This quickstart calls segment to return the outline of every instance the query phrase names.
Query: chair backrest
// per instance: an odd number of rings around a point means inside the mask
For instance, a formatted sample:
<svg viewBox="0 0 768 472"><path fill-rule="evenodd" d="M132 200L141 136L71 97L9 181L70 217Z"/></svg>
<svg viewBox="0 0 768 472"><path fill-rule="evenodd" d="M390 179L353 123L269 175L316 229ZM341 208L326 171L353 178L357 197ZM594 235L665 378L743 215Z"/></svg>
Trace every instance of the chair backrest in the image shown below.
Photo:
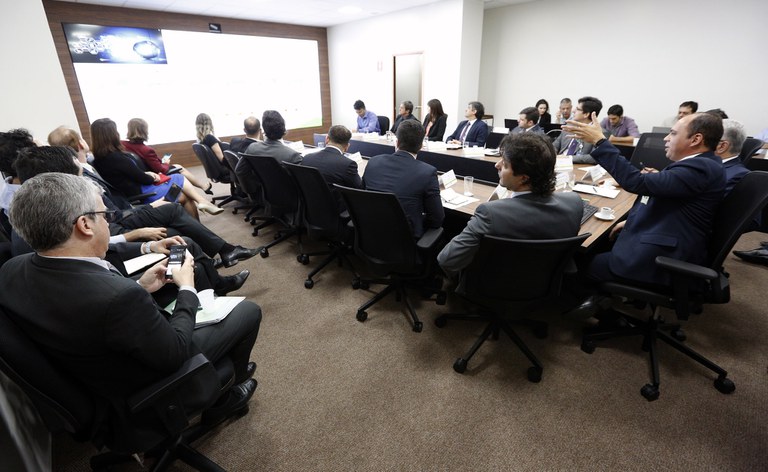
<svg viewBox="0 0 768 472"><path fill-rule="evenodd" d="M713 230L708 243L709 267L719 272L726 257L742 234L753 222L754 215L760 211L768 202L768 172L762 171L752 171L745 175L719 205L714 219Z"/></svg>
<svg viewBox="0 0 768 472"><path fill-rule="evenodd" d="M552 129L548 131L547 130L546 135L554 142L555 138L556 139L561 135L562 131L561 129Z"/></svg>
<svg viewBox="0 0 768 472"><path fill-rule="evenodd" d="M126 151L126 155L127 153L133 160L137 166L138 168L142 170L142 172L146 172L150 170L147 166L146 164L141 157L136 154L135 153Z"/></svg>
<svg viewBox="0 0 768 472"><path fill-rule="evenodd" d="M279 216L294 213L299 209L299 196L296 184L282 164L270 156L260 156L241 153L241 160L246 158L261 182L263 200L268 214L272 216Z"/></svg>
<svg viewBox="0 0 768 472"><path fill-rule="evenodd" d="M379 115L377 117L379 124L380 130L379 134L384 135L390 128L390 120L388 117Z"/></svg>
<svg viewBox="0 0 768 472"><path fill-rule="evenodd" d="M575 252L590 235L586 233L574 237L548 240L520 240L489 236L483 237L476 255L462 275L467 296L480 299L501 302L532 302L559 296L564 271L571 262L571 258Z"/></svg>
<svg viewBox="0 0 768 472"><path fill-rule="evenodd" d="M324 237L329 238L335 238L341 230L338 202L324 178L317 168L284 162L283 164L295 180L302 200L304 220L306 224L306 228L311 237L318 238Z"/></svg>
<svg viewBox="0 0 768 472"><path fill-rule="evenodd" d="M667 134L661 133L643 133L640 137L631 158L632 165L639 169L646 167L662 170L673 161L666 158L666 153L664 139Z"/></svg>
<svg viewBox="0 0 768 472"><path fill-rule="evenodd" d="M335 184L334 187L341 192L355 228L355 253L365 261L371 270L381 274L414 272L419 265L418 251L403 209L395 194L375 191L354 189Z"/></svg>
<svg viewBox="0 0 768 472"><path fill-rule="evenodd" d="M745 165L759 149L763 146L764 142L757 138L746 138L741 151L739 155L739 158L742 162Z"/></svg>
<svg viewBox="0 0 768 472"><path fill-rule="evenodd" d="M215 182L229 182L230 176L223 173L222 168L218 159L213 152L207 145L200 143L193 143L192 147L195 154L202 164L208 178Z"/></svg>
<svg viewBox="0 0 768 472"><path fill-rule="evenodd" d="M99 410L105 408L103 404L88 396L83 388L55 368L37 346L18 326L8 315L4 309L0 308L0 370L16 384L20 387L33 403L50 432L66 431L81 440L90 440L93 434L91 429Z"/></svg>

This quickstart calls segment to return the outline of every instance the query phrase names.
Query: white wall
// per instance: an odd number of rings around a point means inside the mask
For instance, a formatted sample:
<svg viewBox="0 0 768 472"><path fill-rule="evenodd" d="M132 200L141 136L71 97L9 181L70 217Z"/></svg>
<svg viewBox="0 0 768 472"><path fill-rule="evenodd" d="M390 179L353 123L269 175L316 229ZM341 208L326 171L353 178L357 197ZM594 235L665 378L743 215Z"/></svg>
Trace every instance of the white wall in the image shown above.
<svg viewBox="0 0 768 472"><path fill-rule="evenodd" d="M28 129L38 141L45 143L48 133L60 125L65 125L78 129L76 117L66 86L42 4L42 0L0 0L0 8L3 12L3 26L0 30L0 61L3 65L3 71L0 75L0 101L2 108L0 115L0 131L22 127Z"/></svg>
<svg viewBox="0 0 768 472"><path fill-rule="evenodd" d="M332 122L354 128L356 124L356 116L352 106L355 100L362 99L370 111L393 118L393 55L422 52L424 56L422 107L432 98L438 98L449 115L447 135L463 113L467 101L475 99L478 86L480 33L482 26L482 0L447 0L348 24L328 28L329 60L332 106ZM462 44L462 34L467 26L478 32L469 44ZM463 74L464 61L472 62L474 57L478 62L470 74Z"/></svg>
<svg viewBox="0 0 768 472"><path fill-rule="evenodd" d="M768 125L768 101L765 84L768 73L765 20L768 16L768 2L755 0L591 0L587 2L575 2L571 0L544 0L485 11L481 70L480 97L488 101L486 108L498 117L515 118L521 108L533 105L540 98L548 99L551 108L556 108L561 98L567 96L575 100L583 95L594 95L604 102L602 118L610 105L618 103L624 107L625 114L634 118L642 131L648 131L667 117L676 113L679 103L688 100L699 101L701 111L719 107L746 126L748 133L755 134Z"/></svg>

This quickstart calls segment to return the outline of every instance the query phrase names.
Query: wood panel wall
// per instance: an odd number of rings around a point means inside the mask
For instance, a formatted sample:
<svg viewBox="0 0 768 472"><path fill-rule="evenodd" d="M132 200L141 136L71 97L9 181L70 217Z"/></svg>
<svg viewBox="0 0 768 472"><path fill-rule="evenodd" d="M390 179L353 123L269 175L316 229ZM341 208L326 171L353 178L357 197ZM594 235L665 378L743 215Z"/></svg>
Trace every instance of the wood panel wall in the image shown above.
<svg viewBox="0 0 768 472"><path fill-rule="evenodd" d="M88 117L61 23L75 23L165 29L185 31L208 32L208 23L219 23L226 34L236 34L314 40L318 42L319 65L322 107L322 126L290 131L286 139L299 140L311 143L313 133L325 133L330 126L331 120L331 110L327 34L326 28L304 26L216 17L209 17L147 10L141 10L48 0L43 0L43 4L69 92L75 111L81 133L86 140L90 142L90 117ZM190 166L199 164L191 148L192 141L170 143L160 143L153 145L159 154L174 153L174 163ZM234 136L218 136L223 140L229 140ZM194 124L190 122L190 136L194 131Z"/></svg>

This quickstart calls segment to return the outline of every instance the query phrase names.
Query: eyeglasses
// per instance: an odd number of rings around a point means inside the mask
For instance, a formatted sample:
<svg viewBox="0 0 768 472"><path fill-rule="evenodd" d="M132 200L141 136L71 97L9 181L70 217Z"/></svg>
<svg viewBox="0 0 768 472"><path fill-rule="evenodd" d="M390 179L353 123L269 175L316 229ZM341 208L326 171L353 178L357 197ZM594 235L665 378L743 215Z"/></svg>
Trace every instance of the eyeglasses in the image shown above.
<svg viewBox="0 0 768 472"><path fill-rule="evenodd" d="M94 211L86 212L80 215L73 220L72 225L76 224L77 220L82 216L102 214L104 219L109 223L113 223L113 222L117 221L118 210L106 210L102 211Z"/></svg>

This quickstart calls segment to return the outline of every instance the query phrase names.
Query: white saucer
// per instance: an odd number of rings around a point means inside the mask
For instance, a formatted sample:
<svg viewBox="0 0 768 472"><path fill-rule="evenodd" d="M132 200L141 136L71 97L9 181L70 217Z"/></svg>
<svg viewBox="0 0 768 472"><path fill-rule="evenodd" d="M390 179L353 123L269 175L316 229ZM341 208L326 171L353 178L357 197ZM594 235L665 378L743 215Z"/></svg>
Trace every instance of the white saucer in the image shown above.
<svg viewBox="0 0 768 472"><path fill-rule="evenodd" d="M609 217L603 216L598 213L595 213L594 216L599 219L605 221L611 221L615 219L615 215L610 215Z"/></svg>

